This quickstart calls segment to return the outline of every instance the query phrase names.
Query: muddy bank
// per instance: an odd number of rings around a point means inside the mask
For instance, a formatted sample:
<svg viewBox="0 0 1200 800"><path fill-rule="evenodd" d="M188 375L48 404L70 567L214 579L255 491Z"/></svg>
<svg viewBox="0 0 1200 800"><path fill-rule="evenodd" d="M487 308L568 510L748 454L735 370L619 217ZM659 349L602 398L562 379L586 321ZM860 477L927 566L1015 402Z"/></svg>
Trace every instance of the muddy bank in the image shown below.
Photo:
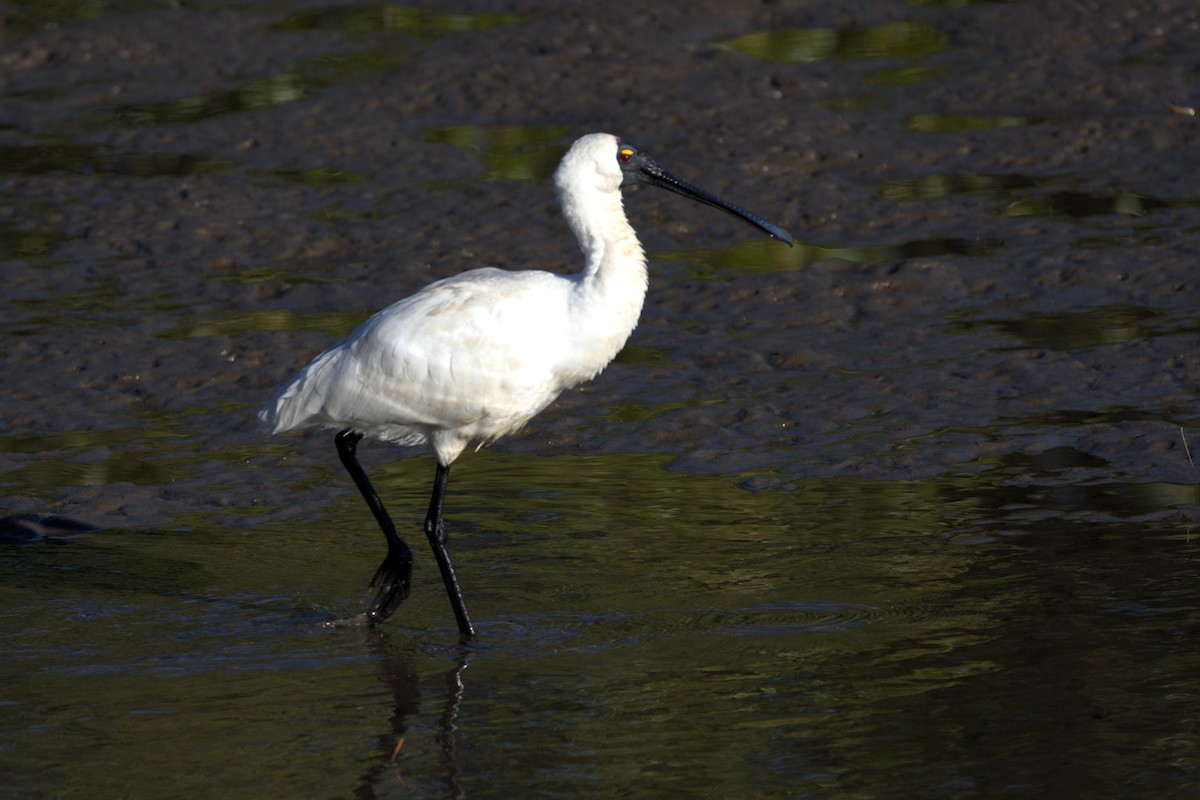
<svg viewBox="0 0 1200 800"><path fill-rule="evenodd" d="M1180 433L1196 421L1196 120L1167 112L1195 91L1189 52L1199 22L1191 4L1158 2L1119 11L1084 4L1047 13L1022 4L928 5L859 3L830 10L791 4L640 6L490 4L396 16L380 8L317 6L290 10L145 6L48 25L30 5L9 8L0 89L6 338L3 470L16 474L5 509L164 520L178 507L251 507L332 454L327 446L266 443L253 432L253 410L290 372L368 313L432 280L478 264L571 271L578 262L546 176L574 136L601 128L630 137L678 173L783 223L808 247L781 253L748 240L736 221L657 193L634 192L626 206L656 260L645 314L626 357L585 390L570 394L502 449L534 453L665 452L682 471L769 470L781 484L810 475L914 480L962 470L1022 481L1003 459L1065 447L1086 455L1088 479L1194 484ZM795 30L820 31L824 49L800 49ZM249 468L240 481L214 480L235 462ZM767 45L737 38L774 31Z"/></svg>

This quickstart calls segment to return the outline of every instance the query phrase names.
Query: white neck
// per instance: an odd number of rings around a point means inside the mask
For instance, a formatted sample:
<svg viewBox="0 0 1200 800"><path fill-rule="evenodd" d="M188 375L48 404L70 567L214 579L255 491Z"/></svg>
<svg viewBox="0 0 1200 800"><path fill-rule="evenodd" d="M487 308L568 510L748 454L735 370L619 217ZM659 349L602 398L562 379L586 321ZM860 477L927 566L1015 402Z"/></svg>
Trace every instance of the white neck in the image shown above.
<svg viewBox="0 0 1200 800"><path fill-rule="evenodd" d="M572 277L575 284L572 293L574 335L587 341L587 357L577 367L583 379L590 378L610 362L628 339L638 321L647 289L648 276L644 251L625 215L620 190L606 191L591 187L561 188L561 200L564 214L583 251L585 262L583 271Z"/></svg>

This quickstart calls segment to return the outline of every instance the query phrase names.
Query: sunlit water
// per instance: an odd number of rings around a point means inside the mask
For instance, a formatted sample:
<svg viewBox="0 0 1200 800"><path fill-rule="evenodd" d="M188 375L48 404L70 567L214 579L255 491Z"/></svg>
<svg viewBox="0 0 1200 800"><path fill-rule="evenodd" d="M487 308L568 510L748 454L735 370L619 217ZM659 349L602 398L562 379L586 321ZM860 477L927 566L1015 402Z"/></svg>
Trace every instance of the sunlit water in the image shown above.
<svg viewBox="0 0 1200 800"><path fill-rule="evenodd" d="M892 794L951 796L1134 787L1161 791L1196 780L1195 730L1178 708L1195 706L1200 655L1185 635L1197 617L1194 579L1200 541L1171 525L1119 519L1091 522L1081 506L1063 515L967 482L879 483L811 482L791 491L746 492L736 479L673 475L654 458L528 458L495 456L462 462L450 513L457 564L480 634L462 647L430 557L420 548L414 596L381 631L324 623L360 613L382 541L349 492L322 518L250 528L198 525L182 531L99 531L70 541L9 547L3 552L5 720L0 763L13 785L106 796L214 795L230 797L464 794L487 796L740 796L745 792L879 797ZM410 458L381 471L380 486L406 522L419 518L424 460Z"/></svg>

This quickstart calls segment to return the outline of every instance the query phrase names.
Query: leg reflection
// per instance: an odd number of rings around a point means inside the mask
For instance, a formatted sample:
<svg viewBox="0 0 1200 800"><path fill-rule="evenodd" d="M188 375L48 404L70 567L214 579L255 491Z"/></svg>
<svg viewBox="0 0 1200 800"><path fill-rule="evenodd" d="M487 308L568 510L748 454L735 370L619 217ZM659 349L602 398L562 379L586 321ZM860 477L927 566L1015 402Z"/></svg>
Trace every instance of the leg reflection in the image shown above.
<svg viewBox="0 0 1200 800"><path fill-rule="evenodd" d="M418 673L415 665L420 655L403 640L392 638L384 629L372 628L365 631L368 645L378 659L381 681L390 688L393 699L393 709L387 732L380 736L381 757L373 763L361 780L355 798L372 798L377 796L378 782L385 772L391 774L386 780L406 785L406 753L422 747L420 730L427 729L430 715L420 711L421 696ZM463 676L473 654L469 648L459 645L454 652L454 663L445 675L445 693L435 736L440 751L439 758L449 796L455 798L466 797L466 792L463 787L464 763L459 751L459 715L465 691ZM425 775L429 779L438 780L435 775Z"/></svg>

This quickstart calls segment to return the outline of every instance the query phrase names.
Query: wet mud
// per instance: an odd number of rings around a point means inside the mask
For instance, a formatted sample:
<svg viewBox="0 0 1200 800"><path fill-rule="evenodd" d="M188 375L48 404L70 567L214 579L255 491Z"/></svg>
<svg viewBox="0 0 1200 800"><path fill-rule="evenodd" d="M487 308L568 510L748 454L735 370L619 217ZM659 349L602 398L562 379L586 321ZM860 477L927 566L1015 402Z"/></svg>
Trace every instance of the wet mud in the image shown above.
<svg viewBox="0 0 1200 800"><path fill-rule="evenodd" d="M682 471L769 469L778 481L843 473L892 480L995 467L1000 459L1070 447L1096 479L1194 483L1181 432L1196 419L1196 119L1168 112L1168 102L1189 102L1187 46L1197 18L1189 3L1157 3L1111 15L1085 4L1031 21L1025 4L917 5L859 3L832 10L784 3L534 8L520 4L412 12L413 20L388 21L385 7L167 8L150 3L49 26L34 4L10 7L3 59L0 208L8 338L0 362L9 399L0 412L9 440L35 444L2 448L7 471L35 467L46 436L144 429L201 442L199 453L244 448L250 464L264 461L251 412L291 371L370 312L434 279L477 265L571 271L579 261L546 179L564 145L583 132L608 129L635 140L672 169L785 225L808 247L723 249L749 238L734 220L644 191L627 198L630 215L656 260L645 315L630 345L649 359L625 358L586 389L570 394L502 449L540 453L673 452ZM110 482L27 496L14 486L7 508L154 525L179 505L249 505L278 490L260 473L221 492L200 488L215 463L200 461L165 484ZM642 419L615 418L605 411L634 400L663 409ZM767 41L744 40L752 31L775 32ZM305 447L300 462L330 453Z"/></svg>

